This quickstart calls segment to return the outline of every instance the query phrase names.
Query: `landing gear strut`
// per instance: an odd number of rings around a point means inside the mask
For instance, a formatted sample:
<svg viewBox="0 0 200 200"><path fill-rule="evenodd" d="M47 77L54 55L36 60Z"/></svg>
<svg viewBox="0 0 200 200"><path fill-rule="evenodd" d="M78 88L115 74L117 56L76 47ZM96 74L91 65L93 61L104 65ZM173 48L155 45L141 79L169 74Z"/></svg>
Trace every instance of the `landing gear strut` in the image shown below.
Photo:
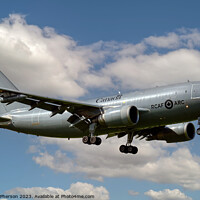
<svg viewBox="0 0 200 200"><path fill-rule="evenodd" d="M84 144L87 144L92 145L90 144L96 145L100 145L102 141L100 137L98 137L94 136L95 130L97 126L97 125L96 123L92 123L91 125L90 123L89 129L90 135L88 136L84 136L82 140Z"/></svg>
<svg viewBox="0 0 200 200"><path fill-rule="evenodd" d="M131 144L133 139L134 133L130 132L132 133L128 133L127 138L127 144L125 145L121 145L119 149L121 153L123 153L127 154L128 153L137 154L138 150L139 149L135 146L132 146Z"/></svg>

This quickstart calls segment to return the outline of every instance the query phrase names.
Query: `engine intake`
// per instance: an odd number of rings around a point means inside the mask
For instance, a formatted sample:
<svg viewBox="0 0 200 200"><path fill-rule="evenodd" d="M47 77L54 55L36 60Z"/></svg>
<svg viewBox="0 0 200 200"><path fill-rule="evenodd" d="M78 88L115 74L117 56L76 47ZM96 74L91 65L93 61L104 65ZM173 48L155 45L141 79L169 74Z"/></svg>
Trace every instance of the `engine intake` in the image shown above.
<svg viewBox="0 0 200 200"><path fill-rule="evenodd" d="M121 106L123 107L111 108L107 109L104 114L100 115L98 119L99 124L104 125L105 125L110 128L119 127L133 126L134 125L138 123L139 119L139 113L138 109L134 106Z"/></svg>
<svg viewBox="0 0 200 200"><path fill-rule="evenodd" d="M168 143L182 142L192 140L195 136L195 128L193 124L194 123L181 123L179 124L169 125L162 128L158 129L150 135L147 138L148 141L153 140L164 140Z"/></svg>

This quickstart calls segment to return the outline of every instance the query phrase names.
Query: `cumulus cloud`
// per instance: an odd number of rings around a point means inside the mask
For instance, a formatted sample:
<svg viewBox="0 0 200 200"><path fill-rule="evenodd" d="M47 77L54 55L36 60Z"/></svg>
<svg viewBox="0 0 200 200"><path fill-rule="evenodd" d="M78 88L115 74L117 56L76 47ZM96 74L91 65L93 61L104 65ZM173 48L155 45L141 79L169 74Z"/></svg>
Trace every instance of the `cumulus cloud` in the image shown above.
<svg viewBox="0 0 200 200"><path fill-rule="evenodd" d="M124 54L116 53L117 56L115 61L107 64L102 70L103 74L109 77L121 88L125 90L128 88L130 89L139 89L144 88L151 87L173 83L182 82L189 80L199 80L198 74L200 73L200 61L199 57L200 37L200 32L196 29L180 29L176 32L171 32L164 36L151 36L146 38L135 46L140 47L141 51L135 55L129 55L128 52L131 52L127 45L123 50L120 51Z"/></svg>
<svg viewBox="0 0 200 200"><path fill-rule="evenodd" d="M157 48L170 49L187 48L192 49L190 48L195 48L200 46L200 33L198 29L194 29L182 28L181 29L177 29L177 32L170 32L163 36L150 36L146 38L145 38L143 42L151 47Z"/></svg>
<svg viewBox="0 0 200 200"><path fill-rule="evenodd" d="M144 41L148 44L155 47L162 48L167 48L171 49L171 48L173 49L179 47L180 43L179 45L180 40L179 42L179 37L177 34L173 33L170 33L166 36L151 36L145 39Z"/></svg>
<svg viewBox="0 0 200 200"><path fill-rule="evenodd" d="M150 88L151 87L155 86L155 82L160 83L163 85L171 83L175 83L188 80L199 80L198 74L200 73L200 52L196 50L181 49L161 55L157 52L150 55L141 55L136 57L130 57L122 58L115 62L108 64L103 70L104 74L110 74L109 76L117 80L123 89L130 88L135 88L139 89L143 88L147 88L147 84Z"/></svg>
<svg viewBox="0 0 200 200"><path fill-rule="evenodd" d="M101 42L87 46L80 46L69 36L57 34L53 28L46 27L42 29L37 26L27 24L23 15L13 14L0 23L0 62L1 70L3 71L22 89L34 92L65 97L67 96L74 97L84 95L87 89L81 86L81 82L84 82L84 75L90 74L90 69L92 70L94 64L98 64L104 57L106 53L102 48ZM107 78L103 79L98 77L99 81L103 84L110 84ZM96 75L91 72L92 77Z"/></svg>
<svg viewBox="0 0 200 200"><path fill-rule="evenodd" d="M152 200L192 200L192 198L187 196L179 190L177 189L172 190L166 189L162 191L158 191L150 190L146 192L145 191L145 195L146 195L152 198Z"/></svg>
<svg viewBox="0 0 200 200"><path fill-rule="evenodd" d="M18 194L31 195L33 199L44 199L44 197L39 198L40 195L50 195L48 196L50 197L45 199L55 199L55 197L57 195L59 195L59 198L56 198L57 199L61 199L66 198L67 195L78 195L82 196L80 198L78 197L75 199L88 199L89 197L96 200L109 200L109 192L103 186L97 187L87 183L77 182L78 183L73 183L68 190L62 190L64 189L50 187L46 188L37 187L27 188L16 188L6 191L5 193L10 195L15 194L15 195ZM63 198L61 198L61 195L63 195ZM49 198L51 197L52 195L52 198Z"/></svg>
<svg viewBox="0 0 200 200"><path fill-rule="evenodd" d="M92 44L81 46L71 36L56 33L54 29L50 27L41 28L36 25L31 25L26 22L25 16L17 14L12 14L0 22L0 69L22 89L26 91L50 96L69 97L76 98L85 95L91 89L99 89L104 90L114 88L122 89L126 91L154 86L156 82L158 85L191 80L198 80L200 61L199 51L200 41L200 33L198 29L182 29L160 36L149 36L139 43L135 44L127 43L121 43L114 41L98 41ZM164 49L164 53L159 52Z"/></svg>
<svg viewBox="0 0 200 200"><path fill-rule="evenodd" d="M121 144L125 143L124 139L119 140L114 138L103 141L102 146L90 146L81 144L80 140L76 139L69 141L62 139L41 138L40 143L42 147L46 146L46 150L41 150L39 154L34 154L33 159L35 162L41 166L50 168L56 172L67 173L81 173L87 177L93 179L100 181L103 181L104 177L127 177L135 179L152 181L158 183L166 183L177 184L189 190L200 190L200 157L191 154L190 150L186 147L182 146L170 145L163 142L157 142L135 141L134 142L139 149L139 153L136 155L128 155L120 154L118 149ZM48 153L48 145L57 145L59 149L52 153ZM171 153L168 148L173 148Z"/></svg>

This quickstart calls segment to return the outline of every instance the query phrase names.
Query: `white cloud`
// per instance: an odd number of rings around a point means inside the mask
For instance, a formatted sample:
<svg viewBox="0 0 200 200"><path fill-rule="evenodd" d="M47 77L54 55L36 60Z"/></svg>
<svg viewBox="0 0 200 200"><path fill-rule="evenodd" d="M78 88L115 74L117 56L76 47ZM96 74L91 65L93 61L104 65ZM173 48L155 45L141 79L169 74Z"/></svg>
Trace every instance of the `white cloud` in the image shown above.
<svg viewBox="0 0 200 200"><path fill-rule="evenodd" d="M158 142L134 141L140 152L136 155L125 155L120 153L118 149L120 145L125 143L125 139L120 139L114 138L103 141L102 146L90 146L82 144L80 140L76 139L68 141L63 139L40 138L41 147L46 147L46 151L42 151L38 154L34 155L33 160L41 166L48 167L55 171L65 173L81 173L92 179L103 181L103 177L127 177L135 179L152 181L158 183L166 183L177 184L189 190L200 190L200 157L191 154L190 150L186 147L182 146L178 147L169 145L163 142ZM52 153L48 153L48 145L58 145L59 149ZM169 147L173 148L176 147L171 154L168 150Z"/></svg>
<svg viewBox="0 0 200 200"><path fill-rule="evenodd" d="M134 196L140 195L139 194L139 192L133 191L135 190L130 190L128 191L129 195Z"/></svg>
<svg viewBox="0 0 200 200"><path fill-rule="evenodd" d="M144 39L144 43L152 47L167 49L190 48L189 49L193 48L198 47L200 46L200 33L198 29L194 29L182 28L181 29L177 29L177 32L171 32L167 34L164 36L151 36Z"/></svg>
<svg viewBox="0 0 200 200"><path fill-rule="evenodd" d="M36 153L40 152L38 147L34 146L36 145L33 145L29 146L29 148L27 152L28 153Z"/></svg>
<svg viewBox="0 0 200 200"><path fill-rule="evenodd" d="M101 60L104 59L104 50L101 49L101 42L87 46L78 46L76 42L69 36L57 34L54 29L47 27L42 29L37 26L27 24L23 16L15 14L14 13L0 23L0 63L1 69L22 89L43 94L54 95L65 97L77 97L85 94L86 90L81 84L84 80L84 75L89 76L94 64L101 63ZM111 84L108 78L105 79L98 77L102 85L107 84ZM91 72L92 78L95 74ZM92 83L96 81L89 81Z"/></svg>
<svg viewBox="0 0 200 200"><path fill-rule="evenodd" d="M65 197L61 198L61 195L80 195L84 197L85 198L80 197L75 199L88 199L87 197L91 196L90 197L90 198L94 196L95 197L91 199L100 200L109 200L109 193L103 186L97 187L94 186L90 184L86 183L76 182L78 183L73 183L68 190L62 190L64 189L50 187L46 188L37 187L27 188L15 188L7 191L4 193L12 195L13 194L24 194L31 195L33 199L45 199L43 198L36 198L35 195L39 196L40 195L49 195L49 197L51 197L50 195L53 195L53 197L48 199L55 199L56 194L57 195L60 195L60 198L57 199L62 199Z"/></svg>
<svg viewBox="0 0 200 200"><path fill-rule="evenodd" d="M179 47L180 43L179 45L180 40L179 42L179 36L177 34L173 33L168 33L167 36L151 36L147 38L145 38L144 42L145 42L150 45L155 47L162 48L166 48L173 49Z"/></svg>
<svg viewBox="0 0 200 200"><path fill-rule="evenodd" d="M172 190L166 189L162 191L158 191L150 190L146 192L145 191L145 195L149 196L150 197L154 200L192 200L192 198L187 196L179 190L177 189Z"/></svg>
<svg viewBox="0 0 200 200"><path fill-rule="evenodd" d="M200 45L200 34L199 30L195 29L187 29L181 28L183 29L179 29L180 33L180 40L181 40L183 45L188 48L192 48L199 47Z"/></svg>
<svg viewBox="0 0 200 200"><path fill-rule="evenodd" d="M191 80L198 80L198 75L200 71L200 51L196 48L200 46L200 32L196 29L181 29L175 32L169 33L163 36L150 36L139 43L135 44L127 43L121 43L113 41L106 42L100 41L89 45L81 46L69 36L58 34L53 28L47 27L41 28L35 25L28 25L24 16L17 14L11 14L0 23L0 62L1 70L22 89L31 92L49 96L70 97L76 98L85 95L91 87L103 90L107 90L111 88L116 88L126 90L138 89L155 86L155 83L166 84ZM165 53L160 54L160 49L165 49Z"/></svg>
<svg viewBox="0 0 200 200"><path fill-rule="evenodd" d="M114 80L115 79L124 89L129 88L137 88L139 89L144 88L151 87L155 86L155 82L167 84L180 82L190 80L199 80L198 74L200 73L200 52L196 50L181 49L174 51L170 52L163 55L156 53L148 55L141 55L136 57L132 57L120 58L115 62L109 64L102 70L104 74L110 77Z"/></svg>

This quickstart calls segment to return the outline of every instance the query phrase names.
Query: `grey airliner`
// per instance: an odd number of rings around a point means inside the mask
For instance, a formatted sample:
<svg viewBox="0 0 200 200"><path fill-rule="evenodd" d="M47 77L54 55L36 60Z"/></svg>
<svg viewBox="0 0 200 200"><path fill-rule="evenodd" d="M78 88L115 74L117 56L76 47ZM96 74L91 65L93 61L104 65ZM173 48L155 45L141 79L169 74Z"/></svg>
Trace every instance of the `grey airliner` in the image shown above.
<svg viewBox="0 0 200 200"><path fill-rule="evenodd" d="M133 138L146 139L147 141L156 140L163 140L168 143L172 143L188 141L193 139L195 135L195 126L191 121L198 119L200 125L200 82L189 82L153 88L126 94L118 94L113 96L97 98L86 102L62 100L39 96L22 92L0 71L0 127L18 132L40 136L62 138L82 138L83 144L94 145L100 145L102 141L99 135L107 135L107 138L115 136L119 138L127 135L127 143L119 147L120 152L136 154L139 151L137 147L131 145ZM200 134L200 130L198 127L197 134Z"/></svg>

